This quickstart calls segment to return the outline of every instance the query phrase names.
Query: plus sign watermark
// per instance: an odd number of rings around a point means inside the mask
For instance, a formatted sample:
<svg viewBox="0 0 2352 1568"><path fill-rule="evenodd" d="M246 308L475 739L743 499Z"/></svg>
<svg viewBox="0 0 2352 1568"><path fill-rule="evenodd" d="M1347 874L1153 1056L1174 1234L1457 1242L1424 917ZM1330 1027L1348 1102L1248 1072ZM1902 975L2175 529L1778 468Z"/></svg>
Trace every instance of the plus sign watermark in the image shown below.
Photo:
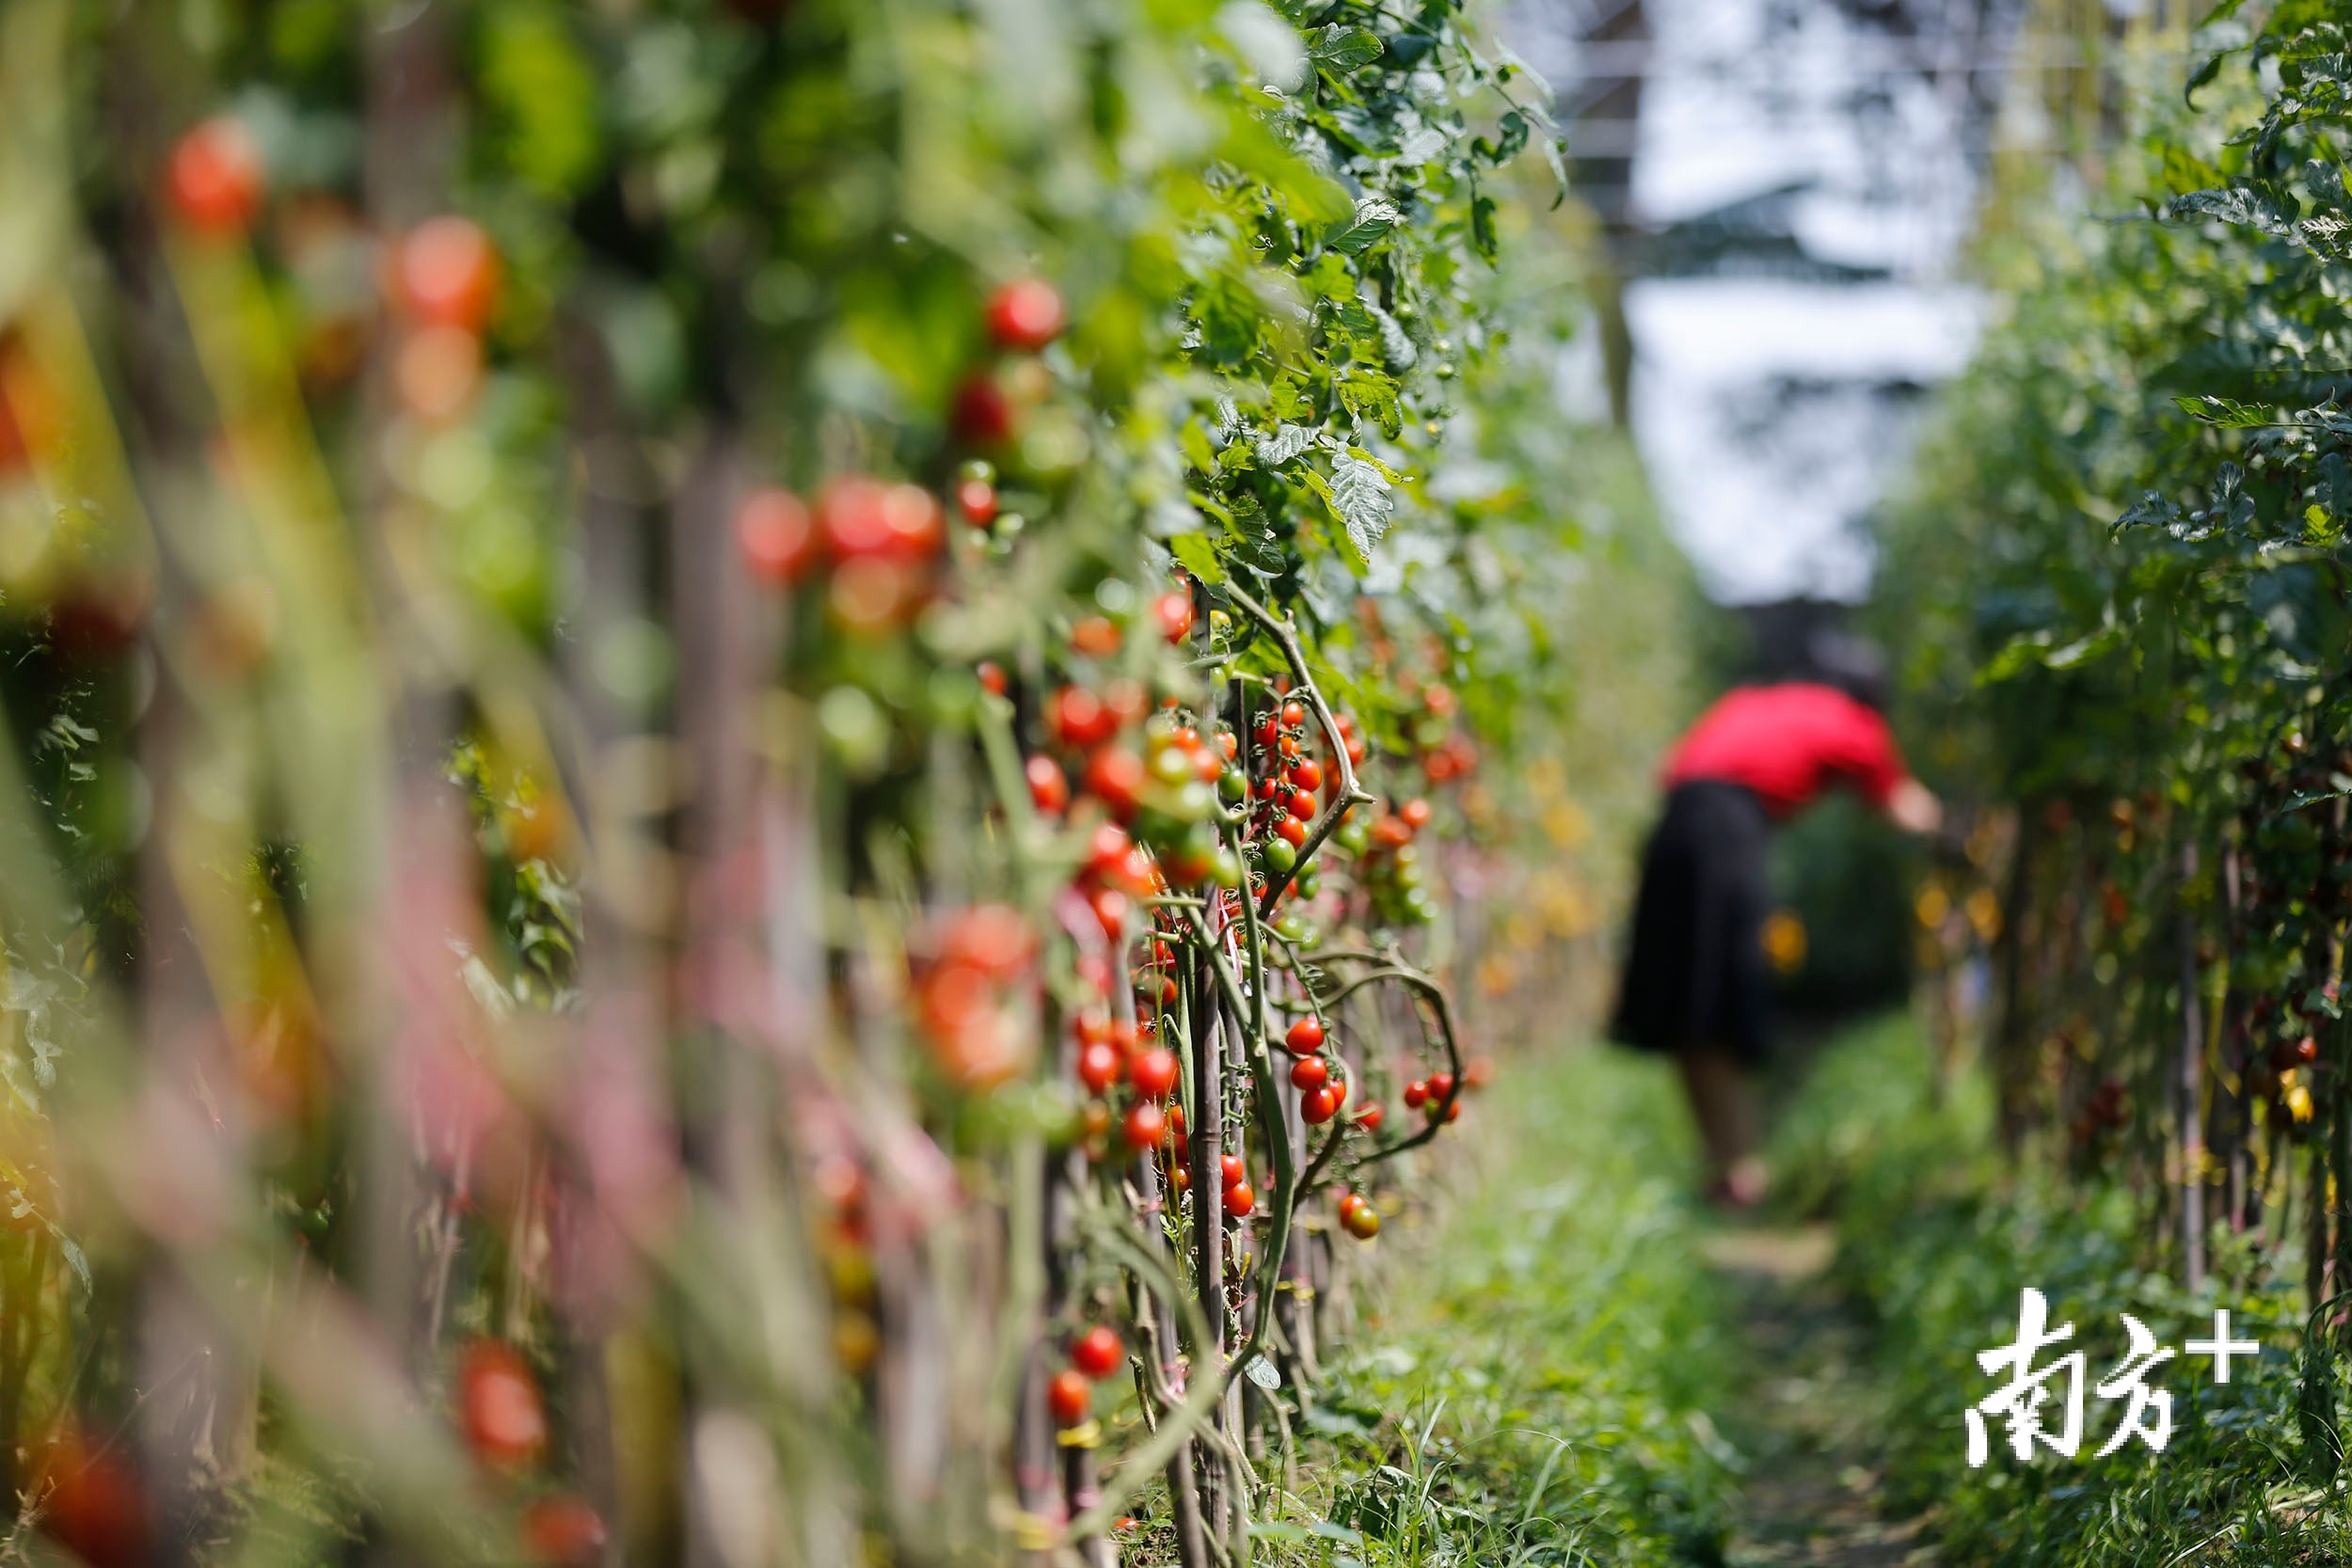
<svg viewBox="0 0 2352 1568"><path fill-rule="evenodd" d="M1985 1376L2001 1380L1998 1386L1964 1412L1967 1464L1983 1467L1991 1458L1992 1421L2000 1420L2010 1451L2020 1462L2031 1459L2038 1445L2069 1459L2076 1456L2086 1436L2085 1386L2089 1356L2082 1348L2058 1349L2074 1342L2075 1327L2071 1322L2051 1328L2048 1301L2042 1291L2029 1287L2022 1289L2015 1337L2009 1343L1978 1353L1976 1359ZM2211 1338L2188 1339L2179 1353L2158 1341L2147 1325L2131 1313L2118 1313L2127 1342L2125 1353L2109 1373L2090 1385L2099 1401L2122 1407L2095 1458L2112 1454L2136 1438L2156 1453L2168 1447L2173 1425L2173 1393L2150 1378L2179 1354L2207 1360L2214 1385L2231 1384L2233 1361L2260 1357L2264 1348L2258 1340L2234 1337L2229 1309L2215 1310Z"/></svg>

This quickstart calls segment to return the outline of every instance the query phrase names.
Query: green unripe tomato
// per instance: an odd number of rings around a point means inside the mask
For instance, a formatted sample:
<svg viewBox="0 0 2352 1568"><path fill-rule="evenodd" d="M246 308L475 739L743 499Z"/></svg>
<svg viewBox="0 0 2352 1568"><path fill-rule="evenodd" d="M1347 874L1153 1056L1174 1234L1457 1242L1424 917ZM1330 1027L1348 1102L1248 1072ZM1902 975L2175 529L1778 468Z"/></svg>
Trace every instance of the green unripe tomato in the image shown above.
<svg viewBox="0 0 2352 1568"><path fill-rule="evenodd" d="M1243 884L1244 870L1241 861L1232 850L1220 848L1212 865L1211 880L1221 889L1230 890L1238 888Z"/></svg>
<svg viewBox="0 0 2352 1568"><path fill-rule="evenodd" d="M1275 873L1286 875L1295 867L1297 859L1295 850L1284 840L1278 838L1270 838L1263 847L1263 856L1266 865Z"/></svg>
<svg viewBox="0 0 2352 1568"><path fill-rule="evenodd" d="M1247 775L1239 768L1229 767L1220 773L1216 787L1220 799L1229 805L1239 804L1247 798L1248 790Z"/></svg>

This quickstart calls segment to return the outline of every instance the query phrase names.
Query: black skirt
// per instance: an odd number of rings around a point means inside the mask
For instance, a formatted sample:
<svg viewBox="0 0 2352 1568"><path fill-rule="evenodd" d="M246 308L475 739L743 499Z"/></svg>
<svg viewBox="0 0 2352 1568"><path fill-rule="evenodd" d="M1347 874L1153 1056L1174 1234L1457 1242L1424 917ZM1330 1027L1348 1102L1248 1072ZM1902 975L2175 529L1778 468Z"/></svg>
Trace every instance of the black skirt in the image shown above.
<svg viewBox="0 0 2352 1568"><path fill-rule="evenodd" d="M1758 797L1742 785L1700 780L1676 786L1645 850L1631 936L1611 1035L1619 1043L1645 1050L1677 1052L1702 1046L1722 1050L1752 1067L1763 1064L1767 1051L1768 974L1761 931L1771 906L1768 858L1772 823Z"/></svg>

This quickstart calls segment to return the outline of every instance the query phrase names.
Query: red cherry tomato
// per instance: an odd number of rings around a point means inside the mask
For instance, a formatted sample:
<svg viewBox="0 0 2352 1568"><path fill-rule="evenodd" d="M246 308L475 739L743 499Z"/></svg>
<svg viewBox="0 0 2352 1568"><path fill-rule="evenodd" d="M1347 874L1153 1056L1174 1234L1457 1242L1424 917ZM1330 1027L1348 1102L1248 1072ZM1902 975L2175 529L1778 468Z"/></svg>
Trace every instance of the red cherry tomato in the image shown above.
<svg viewBox="0 0 2352 1568"><path fill-rule="evenodd" d="M1300 1113L1303 1121L1310 1125L1320 1125L1329 1121L1337 1113L1341 1105L1334 1085L1327 1085L1311 1090L1301 1097Z"/></svg>
<svg viewBox="0 0 2352 1568"><path fill-rule="evenodd" d="M1107 1044L1113 1041L1113 1023L1109 1017L1098 1009L1089 1009L1078 1014L1075 1022L1075 1032L1081 1044Z"/></svg>
<svg viewBox="0 0 2352 1568"><path fill-rule="evenodd" d="M1365 1106L1355 1117L1356 1125L1368 1132L1376 1130L1382 1123L1385 1117L1384 1105L1376 1101Z"/></svg>
<svg viewBox="0 0 2352 1568"><path fill-rule="evenodd" d="M1025 765L1025 772L1034 804L1041 812L1057 816L1066 808L1069 800L1069 785L1062 769L1050 757L1033 754Z"/></svg>
<svg viewBox="0 0 2352 1568"><path fill-rule="evenodd" d="M418 321L479 335L494 306L499 287L499 266L496 249L484 230L469 219L453 214L427 219L401 240L394 261L400 305Z"/></svg>
<svg viewBox="0 0 2352 1568"><path fill-rule="evenodd" d="M1432 808L1427 800L1417 798L1406 801L1398 809L1398 815L1406 826L1418 832L1428 825L1432 816Z"/></svg>
<svg viewBox="0 0 2352 1568"><path fill-rule="evenodd" d="M172 208L182 221L200 232L223 236L244 231L260 209L264 195L265 172L260 151L242 121L227 114L206 119L183 135L170 153L165 185Z"/></svg>
<svg viewBox="0 0 2352 1568"><path fill-rule="evenodd" d="M1054 1376L1048 1385L1047 1399L1050 1412L1057 1424L1065 1428L1077 1426L1088 1419L1092 1410L1093 1388L1090 1380L1074 1369L1065 1369Z"/></svg>
<svg viewBox="0 0 2352 1568"><path fill-rule="evenodd" d="M1320 1020L1311 1015L1297 1020L1291 1025L1284 1037L1285 1048L1294 1055L1303 1057L1313 1055L1322 1050L1326 1037L1325 1029Z"/></svg>
<svg viewBox="0 0 2352 1568"><path fill-rule="evenodd" d="M1115 888L1098 888L1090 896L1089 902L1106 938L1115 942L1122 935L1130 908L1130 901L1125 894Z"/></svg>
<svg viewBox="0 0 2352 1568"><path fill-rule="evenodd" d="M1090 1327L1072 1344L1070 1357L1073 1367L1089 1378L1098 1381L1112 1374L1124 1361L1124 1347L1119 1335L1106 1325L1097 1324Z"/></svg>
<svg viewBox="0 0 2352 1568"><path fill-rule="evenodd" d="M935 553L945 538L939 504L930 493L917 485L889 483L863 476L834 480L819 494L816 507L818 529L828 553L836 562L879 558L908 562L922 560Z"/></svg>
<svg viewBox="0 0 2352 1568"><path fill-rule="evenodd" d="M976 673L983 689L994 695L1001 697L1005 695L1009 688L1008 676L1002 667L993 661L983 660L976 668Z"/></svg>
<svg viewBox="0 0 2352 1568"><path fill-rule="evenodd" d="M1247 1166L1239 1156L1230 1153L1224 1153L1219 1155L1220 1186L1230 1186L1247 1180Z"/></svg>
<svg viewBox="0 0 2352 1568"><path fill-rule="evenodd" d="M1049 283L1034 277L1015 280L1002 285L988 298L987 322L992 337L1003 347L1026 352L1038 352L1055 340L1062 330L1067 317L1061 294Z"/></svg>
<svg viewBox="0 0 2352 1568"><path fill-rule="evenodd" d="M1138 1101L1130 1107L1122 1125L1122 1137L1129 1147L1139 1151L1157 1148L1165 1139L1168 1130L1167 1115L1157 1103L1148 1100Z"/></svg>
<svg viewBox="0 0 2352 1568"><path fill-rule="evenodd" d="M1116 823L1105 822L1098 825L1089 835L1086 865L1092 874L1108 879L1122 876L1132 845L1127 833Z"/></svg>
<svg viewBox="0 0 2352 1568"><path fill-rule="evenodd" d="M1118 1051L1107 1043L1081 1045L1076 1067L1077 1077L1089 1092L1099 1095L1104 1093L1120 1079L1125 1064Z"/></svg>
<svg viewBox="0 0 2352 1568"><path fill-rule="evenodd" d="M977 528L984 528L993 520L998 511L997 494L993 485L985 480L968 479L959 483L956 492L958 510L967 523Z"/></svg>
<svg viewBox="0 0 2352 1568"><path fill-rule="evenodd" d="M1303 846L1309 835L1308 825L1295 816L1284 816L1275 826L1276 834L1295 848Z"/></svg>
<svg viewBox="0 0 2352 1568"><path fill-rule="evenodd" d="M504 1342L485 1338L474 1340L464 1353L458 1378L458 1405L463 1430L475 1451L485 1462L501 1468L519 1469L534 1462L546 1446L548 1432L546 1416L535 1376L518 1353Z"/></svg>
<svg viewBox="0 0 2352 1568"><path fill-rule="evenodd" d="M590 1504L576 1496L561 1495L537 1499L523 1513L519 1531L527 1551L535 1560L553 1568L586 1568L599 1560L607 1539L606 1524Z"/></svg>
<svg viewBox="0 0 2352 1568"><path fill-rule="evenodd" d="M772 587L788 587L800 581L818 557L818 536L807 507L792 492L773 486L753 490L739 505L735 519L736 543L753 578Z"/></svg>
<svg viewBox="0 0 2352 1568"><path fill-rule="evenodd" d="M1302 758L1294 764L1288 771L1289 782L1301 791L1313 791L1319 789L1322 784L1322 769L1316 762L1310 758Z"/></svg>
<svg viewBox="0 0 2352 1568"><path fill-rule="evenodd" d="M1454 1080L1450 1072L1439 1071L1429 1076L1426 1081L1426 1091L1428 1099L1432 1101L1445 1100L1454 1088Z"/></svg>
<svg viewBox="0 0 2352 1568"><path fill-rule="evenodd" d="M1311 821L1317 810L1317 800L1313 794L1302 788L1294 790L1288 803L1288 811L1292 817L1302 822Z"/></svg>
<svg viewBox="0 0 2352 1568"><path fill-rule="evenodd" d="M1179 644L1184 641L1193 628L1195 616L1191 595L1181 590L1174 590L1161 595L1154 601L1153 611L1165 641L1171 644Z"/></svg>
<svg viewBox="0 0 2352 1568"><path fill-rule="evenodd" d="M1070 687L1057 691L1048 704L1048 721L1060 742L1076 750L1089 750L1111 738L1118 732L1119 721L1097 695L1084 688Z"/></svg>
<svg viewBox="0 0 2352 1568"><path fill-rule="evenodd" d="M145 1568L151 1559L153 1544L145 1496L137 1475L118 1449L94 1449L76 1433L69 1432L55 1444L42 1464L40 1481L47 1494L40 1526L54 1540L91 1568Z"/></svg>
<svg viewBox="0 0 2352 1568"><path fill-rule="evenodd" d="M1246 1217L1254 1212L1255 1204L1255 1192L1248 1181L1242 1180L1227 1186L1222 1195L1222 1206L1227 1214L1237 1219Z"/></svg>
<svg viewBox="0 0 2352 1568"><path fill-rule="evenodd" d="M1303 723L1306 716L1306 711L1301 704L1293 701L1284 703L1280 710L1280 722L1287 727L1295 727Z"/></svg>
<svg viewBox="0 0 2352 1568"><path fill-rule="evenodd" d="M949 411L949 422L956 435L966 442L984 447L999 446L1011 439L1015 422L1012 403L993 376L979 372L963 381L955 390Z"/></svg>
<svg viewBox="0 0 2352 1568"><path fill-rule="evenodd" d="M1428 1085L1422 1081L1414 1081L1406 1085L1402 1094L1403 1101L1407 1108L1420 1108L1428 1099Z"/></svg>
<svg viewBox="0 0 2352 1568"><path fill-rule="evenodd" d="M1163 1100L1173 1091L1181 1064L1175 1053L1164 1048L1154 1047L1137 1053L1129 1064L1129 1078L1137 1094L1149 1100Z"/></svg>
<svg viewBox="0 0 2352 1568"><path fill-rule="evenodd" d="M1121 748L1106 746L1095 752L1089 759L1084 777L1085 789L1122 818L1135 812L1147 779L1147 768L1138 754Z"/></svg>
<svg viewBox="0 0 2352 1568"><path fill-rule="evenodd" d="M1330 1074L1328 1064L1320 1056L1309 1056L1295 1061L1289 1075L1293 1085L1304 1092L1319 1089L1328 1082Z"/></svg>

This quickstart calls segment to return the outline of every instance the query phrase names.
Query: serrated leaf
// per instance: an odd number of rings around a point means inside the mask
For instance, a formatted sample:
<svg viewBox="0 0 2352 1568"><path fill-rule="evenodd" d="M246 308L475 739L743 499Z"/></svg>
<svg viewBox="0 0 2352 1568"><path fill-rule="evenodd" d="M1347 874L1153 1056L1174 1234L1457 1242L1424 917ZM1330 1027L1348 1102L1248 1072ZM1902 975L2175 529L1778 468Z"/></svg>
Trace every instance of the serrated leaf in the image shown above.
<svg viewBox="0 0 2352 1568"><path fill-rule="evenodd" d="M1259 439L1255 447L1256 455L1261 463L1269 467L1278 467L1294 459L1311 446L1318 432L1315 426L1285 422L1278 425L1275 432Z"/></svg>
<svg viewBox="0 0 2352 1568"><path fill-rule="evenodd" d="M2204 422L2219 428L2240 429L2269 425L2275 422L2271 409L2217 396L2176 396L2173 402L2185 412Z"/></svg>
<svg viewBox="0 0 2352 1568"><path fill-rule="evenodd" d="M1391 204L1378 198L1366 198L1357 202L1352 218L1327 234L1324 241L1324 249L1350 256L1359 255L1382 238L1394 227L1400 216L1399 211Z"/></svg>
<svg viewBox="0 0 2352 1568"><path fill-rule="evenodd" d="M1331 501L1353 544L1366 559L1388 530L1393 509L1390 481L1378 465L1348 451L1334 456L1330 486Z"/></svg>
<svg viewBox="0 0 2352 1568"><path fill-rule="evenodd" d="M1350 29L1335 24L1320 29L1309 51L1313 63L1338 71L1351 71L1378 59L1384 51L1383 40L1376 34L1363 29Z"/></svg>

